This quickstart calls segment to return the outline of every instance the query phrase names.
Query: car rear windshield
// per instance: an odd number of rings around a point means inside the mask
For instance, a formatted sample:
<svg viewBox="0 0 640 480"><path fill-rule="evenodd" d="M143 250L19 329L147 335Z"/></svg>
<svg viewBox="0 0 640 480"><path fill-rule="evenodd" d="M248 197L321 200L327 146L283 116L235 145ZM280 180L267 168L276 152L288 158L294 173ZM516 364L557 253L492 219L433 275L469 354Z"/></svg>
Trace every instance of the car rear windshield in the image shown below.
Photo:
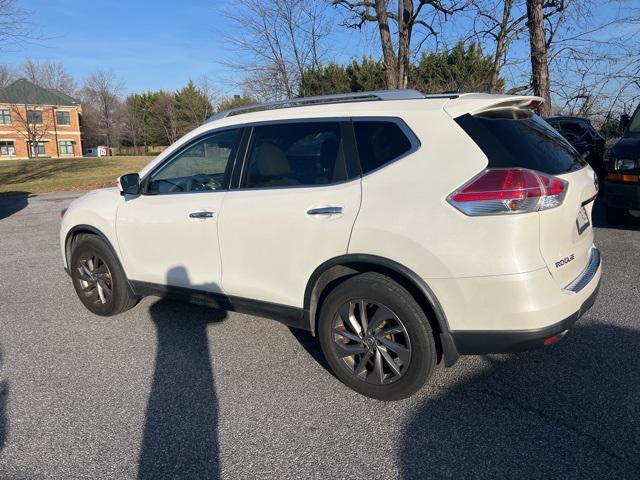
<svg viewBox="0 0 640 480"><path fill-rule="evenodd" d="M540 117L527 110L517 109L497 109L475 115L465 114L455 120L483 151L488 158L490 168L507 168L518 167L530 169L553 175L566 173L581 169L587 164L580 155L562 136Z"/></svg>

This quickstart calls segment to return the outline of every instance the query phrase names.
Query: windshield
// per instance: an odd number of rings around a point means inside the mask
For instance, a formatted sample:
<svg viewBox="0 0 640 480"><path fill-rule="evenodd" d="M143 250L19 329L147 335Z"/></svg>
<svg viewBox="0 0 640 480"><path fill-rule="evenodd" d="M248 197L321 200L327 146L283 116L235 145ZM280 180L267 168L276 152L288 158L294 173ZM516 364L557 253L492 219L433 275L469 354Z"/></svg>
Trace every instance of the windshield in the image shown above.
<svg viewBox="0 0 640 480"><path fill-rule="evenodd" d="M629 133L636 134L640 134L640 106L638 106L638 107L634 113L633 116L630 121L629 127L628 129Z"/></svg>

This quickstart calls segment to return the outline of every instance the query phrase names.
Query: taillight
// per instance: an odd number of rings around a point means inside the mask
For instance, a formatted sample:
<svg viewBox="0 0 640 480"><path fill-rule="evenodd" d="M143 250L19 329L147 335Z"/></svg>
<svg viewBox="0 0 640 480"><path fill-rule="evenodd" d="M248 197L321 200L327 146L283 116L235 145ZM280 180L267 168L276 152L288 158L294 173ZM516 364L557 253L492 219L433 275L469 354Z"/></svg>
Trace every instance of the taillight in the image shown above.
<svg viewBox="0 0 640 480"><path fill-rule="evenodd" d="M556 207L562 204L567 188L567 182L559 178L522 168L513 168L509 169L487 169L449 196L447 201L464 213L470 216L534 212Z"/></svg>

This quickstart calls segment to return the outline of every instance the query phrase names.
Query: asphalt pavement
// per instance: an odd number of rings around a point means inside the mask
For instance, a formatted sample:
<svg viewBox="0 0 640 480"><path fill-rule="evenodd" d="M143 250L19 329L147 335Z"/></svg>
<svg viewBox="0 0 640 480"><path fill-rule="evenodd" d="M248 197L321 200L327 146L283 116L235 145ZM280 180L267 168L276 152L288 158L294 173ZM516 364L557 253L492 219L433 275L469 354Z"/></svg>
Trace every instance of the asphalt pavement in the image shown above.
<svg viewBox="0 0 640 480"><path fill-rule="evenodd" d="M329 478L640 478L640 227L611 228L596 214L596 240L603 257L603 281L597 302L563 341L541 352L463 358L451 369L438 368L428 385L407 401L383 403L360 396L341 384L326 368L316 340L270 320L147 297L132 310L112 319L94 316L82 307L62 266L58 243L59 212L77 194L65 193L0 197L0 479Z"/></svg>

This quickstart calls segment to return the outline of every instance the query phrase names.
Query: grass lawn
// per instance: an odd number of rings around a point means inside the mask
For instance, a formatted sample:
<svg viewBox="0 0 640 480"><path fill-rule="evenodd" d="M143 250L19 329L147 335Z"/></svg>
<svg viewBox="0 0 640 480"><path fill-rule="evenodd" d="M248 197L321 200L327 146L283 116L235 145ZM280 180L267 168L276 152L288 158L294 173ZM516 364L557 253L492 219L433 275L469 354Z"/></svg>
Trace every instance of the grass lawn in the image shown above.
<svg viewBox="0 0 640 480"><path fill-rule="evenodd" d="M90 157L59 159L1 160L0 161L0 195L23 192L40 193L56 191L89 189L115 185L117 177L125 173L137 172L154 157L130 156L119 156L117 157Z"/></svg>

